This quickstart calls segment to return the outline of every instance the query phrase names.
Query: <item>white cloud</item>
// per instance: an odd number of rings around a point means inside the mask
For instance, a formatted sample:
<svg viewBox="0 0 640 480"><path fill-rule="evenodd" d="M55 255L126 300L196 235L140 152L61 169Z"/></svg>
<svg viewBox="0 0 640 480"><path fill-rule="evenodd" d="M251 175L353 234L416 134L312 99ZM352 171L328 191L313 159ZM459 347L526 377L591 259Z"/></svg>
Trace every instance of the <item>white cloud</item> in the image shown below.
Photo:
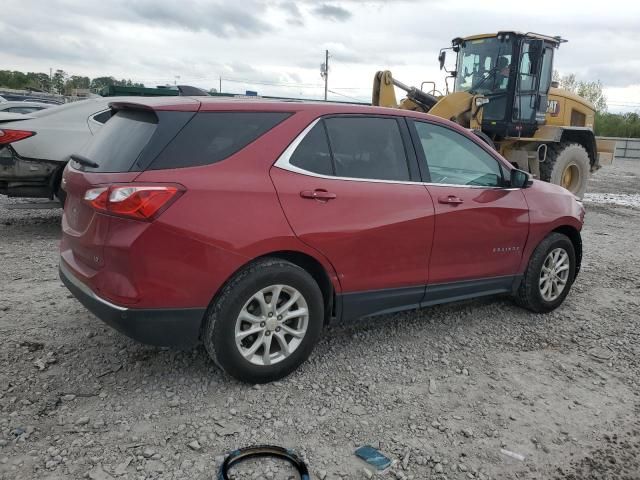
<svg viewBox="0 0 640 480"><path fill-rule="evenodd" d="M235 80L223 81L223 89L238 92L250 89L266 94L320 98L323 92L319 68L324 59L324 48L331 50L330 89L353 98L369 101L374 71L388 68L403 82L418 86L423 80L435 80L442 88L444 76L437 68L437 54L440 48L449 46L452 37L501 30L536 31L569 39L557 52L555 66L562 73L574 72L583 80L602 80L611 101L640 106L640 38L637 34L640 5L618 0L606 4L572 1L539 1L525 12L521 3L431 0L418 1L292 0L195 1L178 3L172 0L51 0L47 2L32 0L4 0L0 28L0 68L46 72L51 68L92 77L109 75L141 81L149 85L172 83L179 74L181 83L209 88L218 86L220 76ZM347 99L334 94L333 99Z"/></svg>

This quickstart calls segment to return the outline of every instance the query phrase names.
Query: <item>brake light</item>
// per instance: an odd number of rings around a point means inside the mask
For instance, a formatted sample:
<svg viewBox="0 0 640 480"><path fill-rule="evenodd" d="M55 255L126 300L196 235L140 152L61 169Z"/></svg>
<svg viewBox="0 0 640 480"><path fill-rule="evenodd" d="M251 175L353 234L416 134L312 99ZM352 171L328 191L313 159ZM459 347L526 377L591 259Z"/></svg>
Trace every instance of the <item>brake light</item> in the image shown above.
<svg viewBox="0 0 640 480"><path fill-rule="evenodd" d="M33 136L37 132L21 130L0 129L0 145L5 145Z"/></svg>
<svg viewBox="0 0 640 480"><path fill-rule="evenodd" d="M95 210L114 215L141 220L151 220L167 208L182 193L183 189L175 185L116 185L108 187L99 187L90 189L85 192L84 200L92 206Z"/></svg>

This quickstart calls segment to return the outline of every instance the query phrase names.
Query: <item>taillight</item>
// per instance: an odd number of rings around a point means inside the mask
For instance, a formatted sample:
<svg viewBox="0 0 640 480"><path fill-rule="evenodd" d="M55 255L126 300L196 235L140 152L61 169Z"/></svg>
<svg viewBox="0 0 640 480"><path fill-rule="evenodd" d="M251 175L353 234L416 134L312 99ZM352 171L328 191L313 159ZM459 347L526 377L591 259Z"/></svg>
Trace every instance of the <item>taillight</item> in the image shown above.
<svg viewBox="0 0 640 480"><path fill-rule="evenodd" d="M85 192L84 200L97 210L114 215L141 220L151 220L168 207L182 193L183 189L175 185L115 185L108 187L99 187L90 189Z"/></svg>
<svg viewBox="0 0 640 480"><path fill-rule="evenodd" d="M99 188L94 188L86 191L85 193L84 200L86 201L97 210L102 210L106 211L107 207L107 203L109 192L107 187L101 187Z"/></svg>
<svg viewBox="0 0 640 480"><path fill-rule="evenodd" d="M20 130L0 129L0 145L6 145L35 135L35 132L32 131Z"/></svg>

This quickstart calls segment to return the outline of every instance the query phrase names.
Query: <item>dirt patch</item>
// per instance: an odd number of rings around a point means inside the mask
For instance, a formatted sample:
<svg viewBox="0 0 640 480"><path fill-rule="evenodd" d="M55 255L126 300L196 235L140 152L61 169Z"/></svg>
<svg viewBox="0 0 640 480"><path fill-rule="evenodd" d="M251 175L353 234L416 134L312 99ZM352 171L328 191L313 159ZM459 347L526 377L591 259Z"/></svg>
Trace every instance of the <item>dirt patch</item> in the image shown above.
<svg viewBox="0 0 640 480"><path fill-rule="evenodd" d="M17 202L0 196L0 457L0 479L96 478L100 479L211 478L227 452L246 445L268 443L291 447L306 459L315 478L369 478L353 451L365 443L378 448L396 462L385 478L510 479L637 479L639 475L640 341L638 326L640 307L640 208L609 203L595 203L587 196L583 270L564 305L548 315L536 315L516 307L508 297L477 300L359 321L327 330L309 362L285 380L258 387L242 385L220 374L201 347L182 351L141 346L105 326L85 310L60 283L57 274L60 210L6 209ZM592 177L589 192L631 196L639 194L640 162L626 162L603 168ZM291 471L273 461L264 469L254 462L239 470L239 478L289 478Z"/></svg>

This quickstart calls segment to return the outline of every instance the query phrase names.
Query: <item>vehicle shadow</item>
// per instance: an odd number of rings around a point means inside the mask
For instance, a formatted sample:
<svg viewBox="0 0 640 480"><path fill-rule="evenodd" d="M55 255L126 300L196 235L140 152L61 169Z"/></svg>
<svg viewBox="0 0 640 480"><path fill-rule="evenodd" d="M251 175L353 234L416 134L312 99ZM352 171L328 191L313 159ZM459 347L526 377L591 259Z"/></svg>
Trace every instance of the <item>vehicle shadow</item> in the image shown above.
<svg viewBox="0 0 640 480"><path fill-rule="evenodd" d="M28 216L12 217L1 215L3 213L0 209L0 237L5 241L12 241L20 240L24 238L45 240L50 239L59 239L61 236L61 226L62 211L56 212L41 212L37 211Z"/></svg>
<svg viewBox="0 0 640 480"><path fill-rule="evenodd" d="M340 324L326 328L310 359L290 375L279 382L284 385L290 382L309 382L325 369L340 370L347 364L374 361L385 362L384 351L401 351L407 347L407 337L426 346L425 355L435 352L438 345L445 343L458 333L480 319L490 325L494 323L488 309L502 308L509 317L512 310L522 312L506 297L497 297L467 300L455 303L399 313L366 318L347 324ZM201 382L205 380L211 385L242 391L248 386L230 377L220 370L209 357L202 345L187 349L164 348L144 346L114 332L115 337L111 337L119 345L114 347L123 355L118 361L125 364L136 364L144 374L162 373L161 377L167 381L166 386L172 385L166 370L170 364L172 373L188 382ZM366 340L367 349L374 354L363 351L363 340ZM521 320L526 323L525 313ZM432 347L432 352L426 351Z"/></svg>

